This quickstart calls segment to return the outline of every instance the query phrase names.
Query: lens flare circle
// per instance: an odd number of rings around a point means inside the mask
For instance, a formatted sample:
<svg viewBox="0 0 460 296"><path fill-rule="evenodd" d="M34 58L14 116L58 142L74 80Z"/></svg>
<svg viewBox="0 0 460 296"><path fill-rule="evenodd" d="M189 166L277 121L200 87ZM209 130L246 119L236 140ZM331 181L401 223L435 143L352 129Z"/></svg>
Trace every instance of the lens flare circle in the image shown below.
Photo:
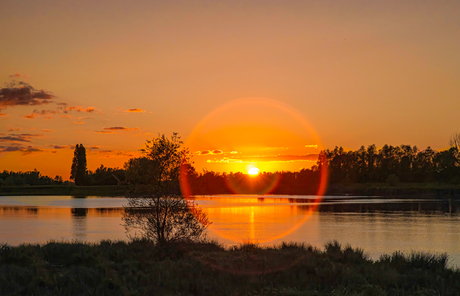
<svg viewBox="0 0 460 296"><path fill-rule="evenodd" d="M199 166L213 169L225 165L238 171L247 171L249 175L240 173L227 173L225 181L227 187L233 194L244 194L257 186L259 195L263 195L273 193L279 185L282 177L281 173L266 174L260 171L292 171L294 162L279 160L275 153L271 157L269 149L279 150L288 148L279 145L287 145L307 147L313 144L318 146L318 151L323 148L320 139L304 117L291 107L278 101L262 98L247 98L232 101L214 110L199 122L190 135L184 145L197 155L195 163ZM326 166L320 166L320 180L314 202L302 219L287 229L278 233L273 233L265 237L257 237L253 238L259 243L264 243L279 239L293 232L305 223L320 203L327 187L328 175ZM182 193L186 199L195 199L190 183L190 165L181 166L180 183ZM207 228L218 236L237 243L247 242L249 237L236 237L212 224ZM288 169L274 169L273 164L280 166Z"/></svg>

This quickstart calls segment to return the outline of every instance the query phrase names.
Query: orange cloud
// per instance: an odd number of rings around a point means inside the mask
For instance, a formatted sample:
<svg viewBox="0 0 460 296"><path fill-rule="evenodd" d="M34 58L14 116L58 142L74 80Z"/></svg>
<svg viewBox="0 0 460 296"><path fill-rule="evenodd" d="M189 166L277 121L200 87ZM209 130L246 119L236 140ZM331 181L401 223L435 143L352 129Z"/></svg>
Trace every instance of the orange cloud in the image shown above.
<svg viewBox="0 0 460 296"><path fill-rule="evenodd" d="M105 134L113 134L116 132L112 131L96 131L96 133Z"/></svg>
<svg viewBox="0 0 460 296"><path fill-rule="evenodd" d="M57 110L44 110L38 111L40 110L35 110L29 115L25 115L24 118L29 119L33 119L36 117L40 116L44 116L45 119L52 119L52 115L61 112Z"/></svg>
<svg viewBox="0 0 460 296"><path fill-rule="evenodd" d="M67 115L62 115L59 117L63 118L76 119L76 117L75 116Z"/></svg>
<svg viewBox="0 0 460 296"><path fill-rule="evenodd" d="M19 131L22 129L20 128L10 128L6 130L10 131Z"/></svg>
<svg viewBox="0 0 460 296"><path fill-rule="evenodd" d="M80 121L76 122L71 122L71 124L84 124L84 122L83 121Z"/></svg>
<svg viewBox="0 0 460 296"><path fill-rule="evenodd" d="M55 131L48 129L43 129L42 132L47 132L51 133Z"/></svg>
<svg viewBox="0 0 460 296"><path fill-rule="evenodd" d="M318 148L318 145L314 144L315 145L305 145L306 148Z"/></svg>
<svg viewBox="0 0 460 296"><path fill-rule="evenodd" d="M280 155L258 156L248 156L237 158L232 158L224 157L221 159L211 159L206 161L209 163L244 163L267 162L275 162L279 163L296 162L316 162L319 154L307 154L305 155Z"/></svg>
<svg viewBox="0 0 460 296"><path fill-rule="evenodd" d="M225 153L221 150L217 149L213 150L209 150L197 151L195 153L198 155L217 155Z"/></svg>
<svg viewBox="0 0 460 296"><path fill-rule="evenodd" d="M65 107L64 110L66 114L67 112L65 111L72 111L74 110L78 112L85 112L92 113L96 111L100 111L101 110L94 108L96 107L85 107L87 108L80 106L71 106L69 107Z"/></svg>
<svg viewBox="0 0 460 296"><path fill-rule="evenodd" d="M131 109L124 110L124 112L145 112L143 109L135 108Z"/></svg>
<svg viewBox="0 0 460 296"><path fill-rule="evenodd" d="M31 77L27 74L22 75L19 73L15 73L8 76L11 78L29 78Z"/></svg>
<svg viewBox="0 0 460 296"><path fill-rule="evenodd" d="M106 149L105 150L89 151L89 153L93 154L97 154L101 156L99 157L110 158L119 158L134 157L139 156L139 153L130 151L123 151Z"/></svg>
<svg viewBox="0 0 460 296"><path fill-rule="evenodd" d="M6 116L9 115L5 113L1 113L0 111L0 116Z"/></svg>

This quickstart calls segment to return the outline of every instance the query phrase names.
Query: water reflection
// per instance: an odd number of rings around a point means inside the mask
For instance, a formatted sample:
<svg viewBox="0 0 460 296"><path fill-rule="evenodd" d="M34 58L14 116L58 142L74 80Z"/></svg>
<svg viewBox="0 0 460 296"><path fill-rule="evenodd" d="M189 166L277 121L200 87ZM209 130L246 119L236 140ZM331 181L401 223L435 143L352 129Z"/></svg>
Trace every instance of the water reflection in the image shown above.
<svg viewBox="0 0 460 296"><path fill-rule="evenodd" d="M50 240L64 240L71 241L75 240L96 242L104 239L125 240L126 236L121 225L121 218L124 212L123 208L67 208L45 207L7 206L0 206L0 226L1 232L0 243L6 243L14 245L27 242L32 243L43 243Z"/></svg>
<svg viewBox="0 0 460 296"><path fill-rule="evenodd" d="M249 241L267 245L279 244L283 241L292 241L305 242L321 248L328 241L336 239L344 244L349 242L352 246L362 248L375 259L381 254L399 250L407 252L413 250L439 252L447 252L455 265L460 263L460 204L458 200L406 199L386 199L371 197L363 197L352 200L347 197L324 197L322 203L315 202L315 197L245 196L196 196L195 200L212 222L209 231L209 236L228 246ZM36 197L0 198L0 226L1 232L0 241L14 245L26 242L41 243L51 240L80 240L96 242L102 239L123 240L127 239L121 219L124 212L122 205L127 201L122 198L98 198L48 197Z"/></svg>

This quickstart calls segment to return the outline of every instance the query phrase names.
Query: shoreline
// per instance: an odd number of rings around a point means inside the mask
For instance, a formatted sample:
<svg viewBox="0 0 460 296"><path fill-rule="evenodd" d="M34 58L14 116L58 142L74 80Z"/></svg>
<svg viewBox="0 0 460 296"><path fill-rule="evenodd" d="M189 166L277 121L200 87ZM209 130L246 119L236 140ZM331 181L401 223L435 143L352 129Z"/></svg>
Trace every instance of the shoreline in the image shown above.
<svg viewBox="0 0 460 296"><path fill-rule="evenodd" d="M389 197L396 196L399 198L412 198L415 196L418 198L445 198L460 199L460 185L424 183L402 183L393 187L383 183L357 183L359 184L342 185L330 184L324 196L350 196L350 198L362 196ZM132 187L128 185L72 186L66 185L36 185L34 186L6 186L0 187L0 196L14 196L21 195L25 196L36 195L61 195L84 196L124 196ZM261 195L289 195L293 196L304 195L316 195L316 192L308 192L302 193L294 192L275 192ZM220 193L204 193L195 195L224 195L233 194L230 192L224 192Z"/></svg>

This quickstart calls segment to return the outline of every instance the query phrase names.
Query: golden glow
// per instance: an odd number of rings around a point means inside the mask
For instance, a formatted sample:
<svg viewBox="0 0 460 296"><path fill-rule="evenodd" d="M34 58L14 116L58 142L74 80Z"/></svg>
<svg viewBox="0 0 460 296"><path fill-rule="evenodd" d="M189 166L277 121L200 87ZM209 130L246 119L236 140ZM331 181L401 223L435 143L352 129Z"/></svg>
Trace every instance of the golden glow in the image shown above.
<svg viewBox="0 0 460 296"><path fill-rule="evenodd" d="M307 158L308 154L316 155L322 148L319 138L302 115L288 105L274 100L263 98L245 98L232 101L216 109L203 119L199 123L188 138L185 144L194 154L194 165L198 172L204 169L220 172L248 172L247 166L256 163L259 170L270 172L281 171L298 171L302 168L308 168L316 163L316 157Z"/></svg>
<svg viewBox="0 0 460 296"><path fill-rule="evenodd" d="M303 203L290 203L286 198L268 198L261 196L256 198L242 195L238 196L221 197L216 200L212 200L212 197L205 197L201 196L197 202L199 206L208 216L209 220L214 222L208 228L211 232L211 236L218 237L236 243L252 242L257 243L265 243L282 238L289 235L299 228L300 226L309 221L313 210L315 209L315 205L309 202ZM199 201L209 199L218 204L207 206L206 203L201 206Z"/></svg>
<svg viewBox="0 0 460 296"><path fill-rule="evenodd" d="M253 167L248 169L248 174L254 176L258 175L259 173L259 169L257 167Z"/></svg>

